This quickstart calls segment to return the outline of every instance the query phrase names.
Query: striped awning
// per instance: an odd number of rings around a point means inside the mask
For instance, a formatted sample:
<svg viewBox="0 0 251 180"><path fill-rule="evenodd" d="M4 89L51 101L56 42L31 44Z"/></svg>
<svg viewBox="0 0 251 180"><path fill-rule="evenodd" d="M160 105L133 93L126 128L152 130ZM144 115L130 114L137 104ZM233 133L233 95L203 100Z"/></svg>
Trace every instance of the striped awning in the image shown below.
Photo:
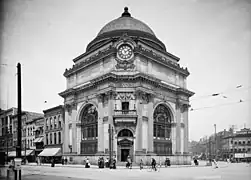
<svg viewBox="0 0 251 180"><path fill-rule="evenodd" d="M44 157L53 156L62 156L61 149L62 148L47 148L43 150L38 156L46 156Z"/></svg>
<svg viewBox="0 0 251 180"><path fill-rule="evenodd" d="M40 138L36 138L34 141L34 143L42 142L43 141L43 137L38 137Z"/></svg>

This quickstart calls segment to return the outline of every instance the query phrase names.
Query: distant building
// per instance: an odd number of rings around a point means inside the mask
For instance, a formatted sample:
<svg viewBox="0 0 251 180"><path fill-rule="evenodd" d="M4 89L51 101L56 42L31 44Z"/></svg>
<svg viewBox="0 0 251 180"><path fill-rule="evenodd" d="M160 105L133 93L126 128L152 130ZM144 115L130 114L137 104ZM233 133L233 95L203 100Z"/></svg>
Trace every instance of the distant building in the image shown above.
<svg viewBox="0 0 251 180"><path fill-rule="evenodd" d="M17 108L13 108L15 107L5 110L1 110L0 115L0 152L5 152L5 154L15 149L15 146L13 146L13 121L11 117L17 113Z"/></svg>
<svg viewBox="0 0 251 180"><path fill-rule="evenodd" d="M34 157L35 143L34 145L35 135L34 131L35 129L35 123L34 119L38 117L43 117L43 115L42 113L38 113L26 111L22 111L21 116L22 136L22 140L21 147L22 151L21 153L23 157L27 157L28 161L34 161ZM18 122L18 115L16 114L12 116L13 124L13 129L14 127L13 134L13 143L15 147L17 144L17 138L18 134L17 130ZM16 156L16 152L15 150L11 152L10 151L9 157L14 157Z"/></svg>
<svg viewBox="0 0 251 180"><path fill-rule="evenodd" d="M53 107L49 109L43 111L44 113L44 139L43 137L44 143L44 150L37 156L46 157L58 157L58 161L62 154L63 137L64 117L64 106L60 105L59 106Z"/></svg>
<svg viewBox="0 0 251 180"><path fill-rule="evenodd" d="M2 110L0 113L0 120L1 118L0 125L0 152L5 152L7 158L7 154L9 159L16 157L17 134L17 133L17 108L11 108L6 110ZM43 116L43 114L35 113L33 112L23 111L21 115L21 117L22 123L21 121L22 129L22 139L21 146L22 150L21 154L24 158L24 156L28 156L32 154L34 147L33 143L34 139L33 133L32 132L33 130L32 119L39 116Z"/></svg>
<svg viewBox="0 0 251 180"><path fill-rule="evenodd" d="M34 142L35 146L35 156L37 157L44 148L44 117L39 117L34 119L35 123L35 138Z"/></svg>
<svg viewBox="0 0 251 180"><path fill-rule="evenodd" d="M244 128L239 131L235 131L237 132L233 135L225 138L229 140L229 146L228 153L229 151L229 156L234 158L238 160L239 161L245 160L246 159L250 159L251 161L251 132L250 128Z"/></svg>

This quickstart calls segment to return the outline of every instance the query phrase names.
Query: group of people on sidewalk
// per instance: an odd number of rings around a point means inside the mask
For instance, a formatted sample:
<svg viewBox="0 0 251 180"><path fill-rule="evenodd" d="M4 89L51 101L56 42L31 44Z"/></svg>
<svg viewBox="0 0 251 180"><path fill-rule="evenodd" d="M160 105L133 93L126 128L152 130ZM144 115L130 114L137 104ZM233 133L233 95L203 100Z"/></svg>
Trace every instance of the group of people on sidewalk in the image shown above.
<svg viewBox="0 0 251 180"><path fill-rule="evenodd" d="M126 168L128 168L132 169L132 158L131 160L130 156L128 156L126 166ZM153 158L151 158L151 165L152 169L156 170L155 171L157 170L156 165L157 164L155 159ZM165 167L167 167L171 166L170 159L168 158L166 158L165 163ZM142 158L140 161L140 170L142 170L144 165L143 160ZM159 164L161 165L161 161Z"/></svg>
<svg viewBox="0 0 251 180"><path fill-rule="evenodd" d="M101 156L98 160L98 167L100 168L104 168L104 167L112 169L116 169L116 158L115 157L111 159L107 158L105 159L102 157Z"/></svg>

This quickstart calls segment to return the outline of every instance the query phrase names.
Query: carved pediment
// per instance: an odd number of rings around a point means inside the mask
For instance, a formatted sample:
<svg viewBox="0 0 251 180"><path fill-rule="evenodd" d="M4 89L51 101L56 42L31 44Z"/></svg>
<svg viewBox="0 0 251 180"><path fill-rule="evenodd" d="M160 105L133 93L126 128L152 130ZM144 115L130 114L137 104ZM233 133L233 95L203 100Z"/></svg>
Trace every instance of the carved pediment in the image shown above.
<svg viewBox="0 0 251 180"><path fill-rule="evenodd" d="M132 146L133 145L133 141L131 141L125 138L126 139L124 139L120 141L118 141L118 145L121 146Z"/></svg>

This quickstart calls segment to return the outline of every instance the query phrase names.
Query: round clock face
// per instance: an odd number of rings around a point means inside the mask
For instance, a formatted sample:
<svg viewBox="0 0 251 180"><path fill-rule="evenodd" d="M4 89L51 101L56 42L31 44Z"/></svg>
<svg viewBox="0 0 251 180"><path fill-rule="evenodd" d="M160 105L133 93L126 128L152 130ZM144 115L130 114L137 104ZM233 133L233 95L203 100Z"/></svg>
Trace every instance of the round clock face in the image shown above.
<svg viewBox="0 0 251 180"><path fill-rule="evenodd" d="M131 47L127 45L122 45L118 50L118 54L120 58L125 59L130 59L132 57L133 53Z"/></svg>

